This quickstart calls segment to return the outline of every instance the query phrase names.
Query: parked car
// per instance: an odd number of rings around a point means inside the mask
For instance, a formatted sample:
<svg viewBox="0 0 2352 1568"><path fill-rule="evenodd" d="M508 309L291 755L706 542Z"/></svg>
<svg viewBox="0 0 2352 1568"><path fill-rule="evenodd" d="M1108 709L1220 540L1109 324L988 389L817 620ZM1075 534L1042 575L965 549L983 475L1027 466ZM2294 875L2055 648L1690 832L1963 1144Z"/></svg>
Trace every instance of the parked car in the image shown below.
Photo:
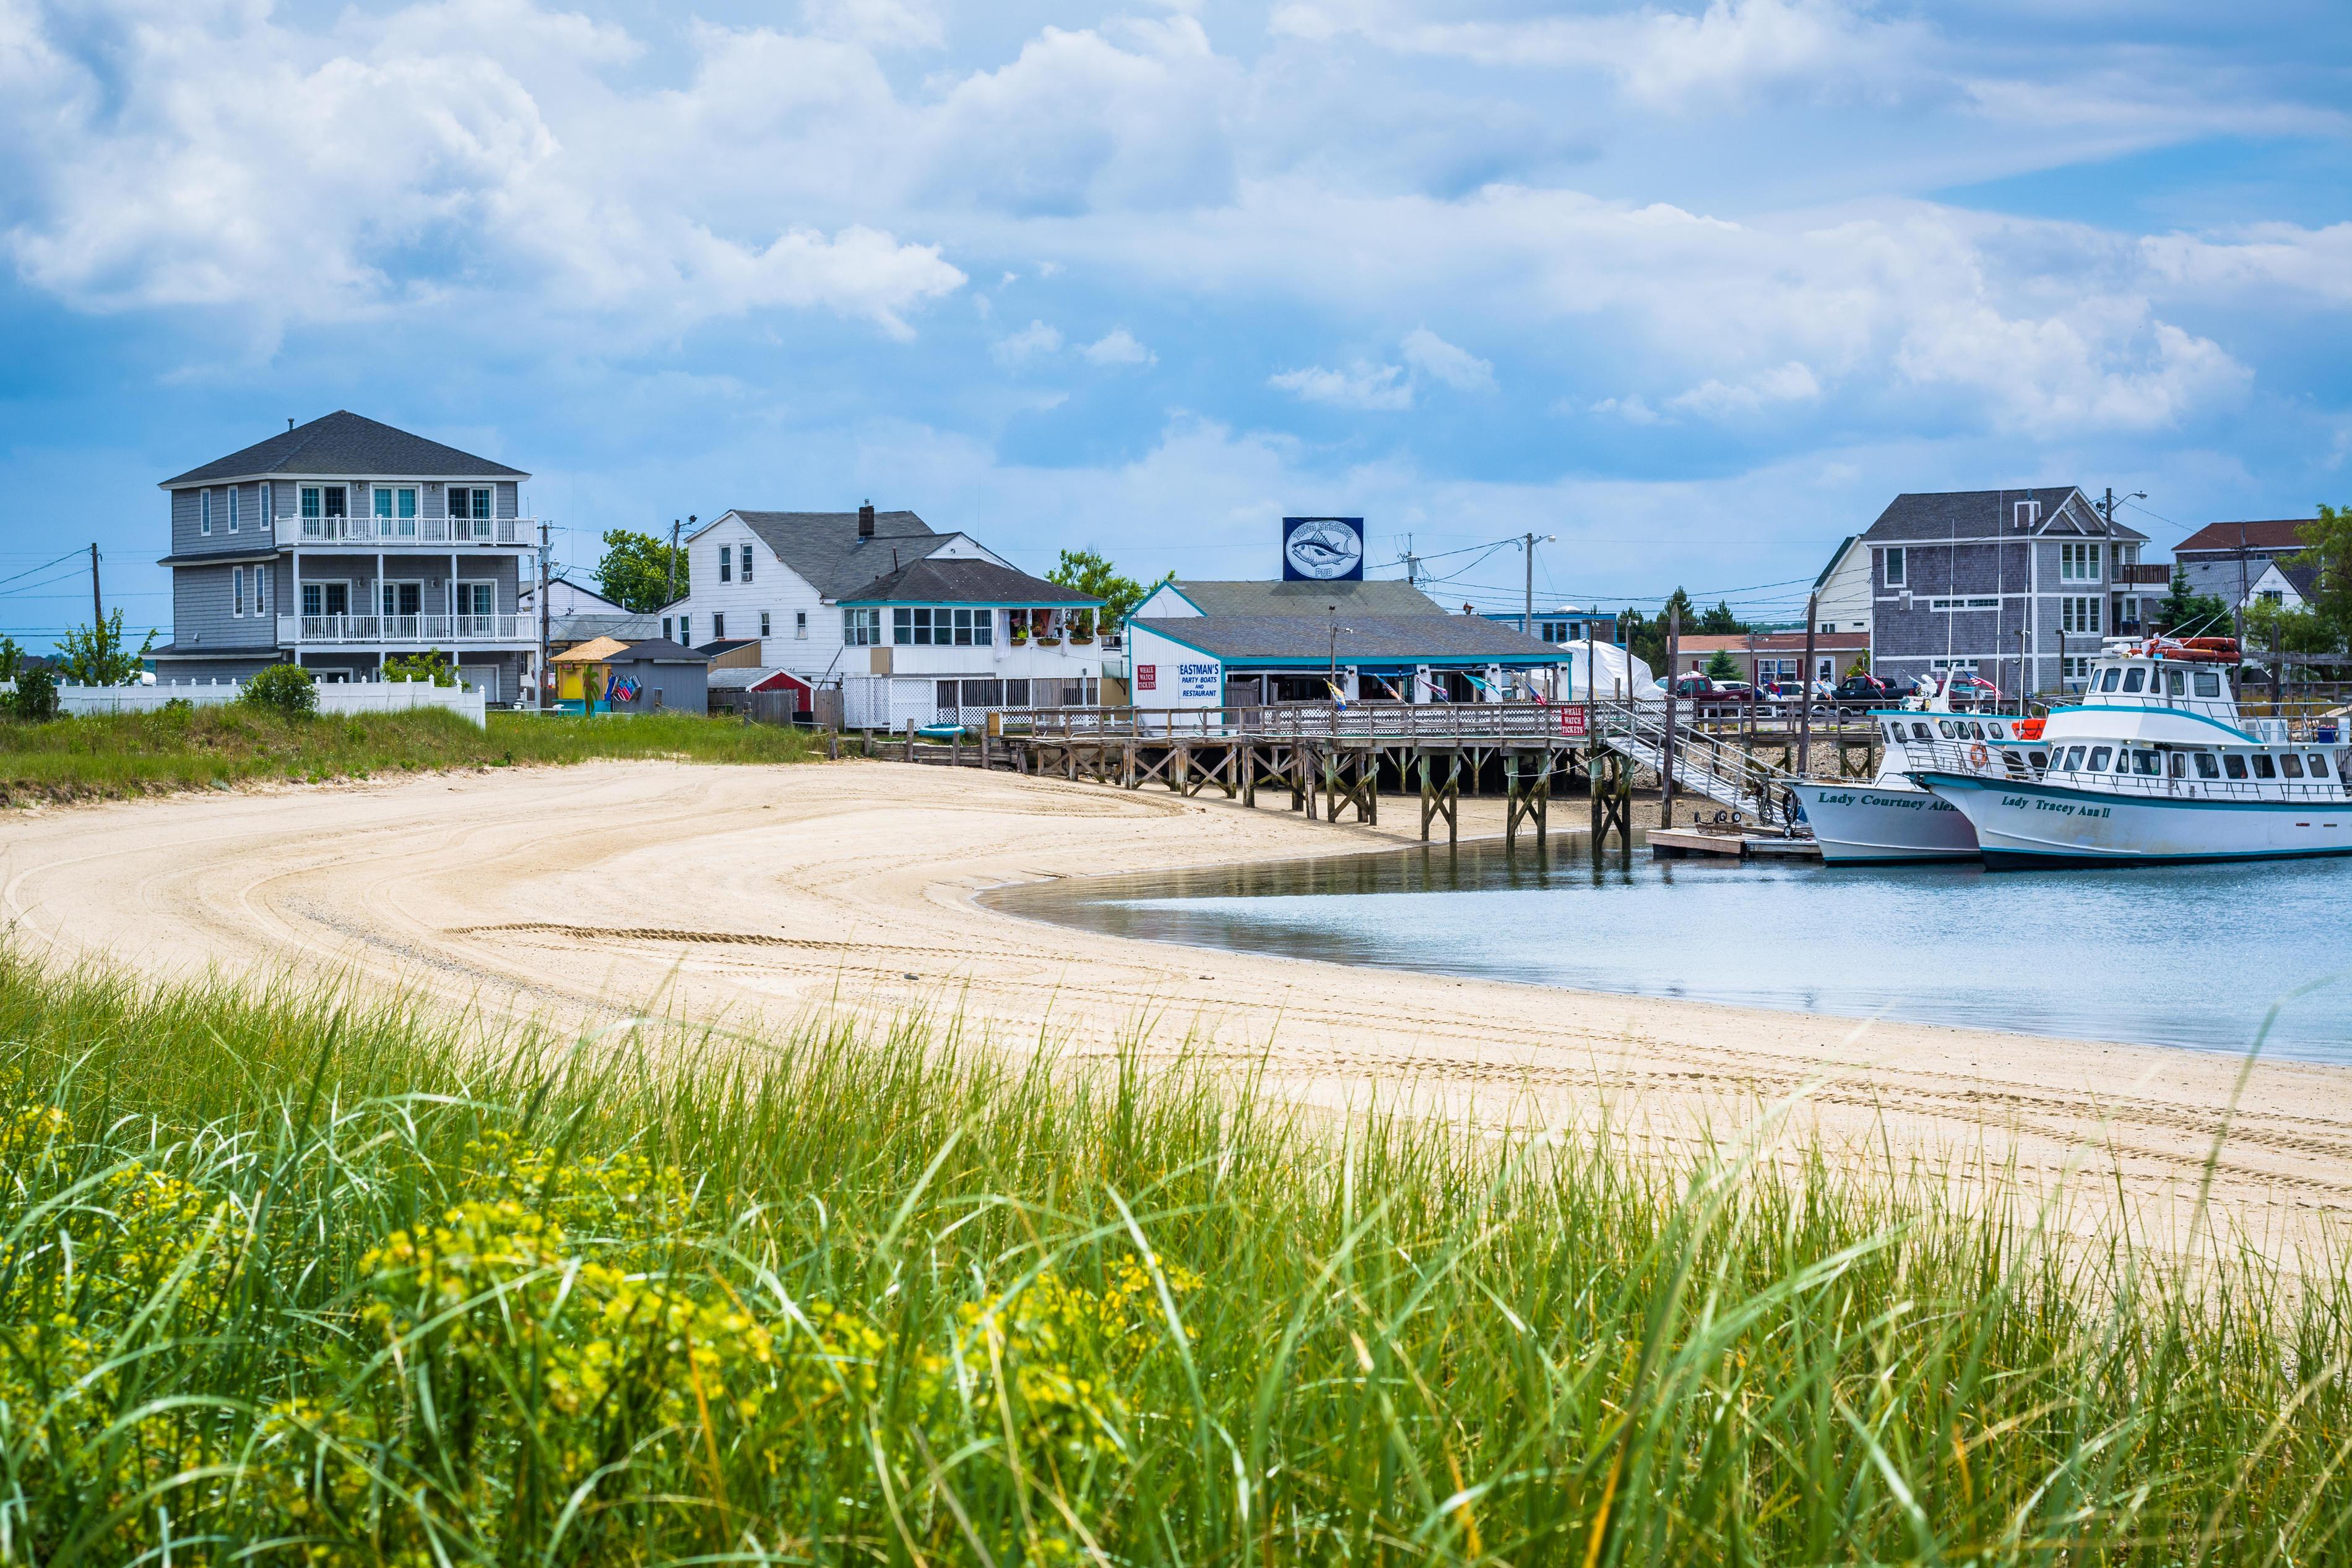
<svg viewBox="0 0 2352 1568"><path fill-rule="evenodd" d="M1867 674L1859 674L1849 676L1833 689L1833 696L1838 702L1892 707L1899 705L1907 693L1895 682Z"/></svg>

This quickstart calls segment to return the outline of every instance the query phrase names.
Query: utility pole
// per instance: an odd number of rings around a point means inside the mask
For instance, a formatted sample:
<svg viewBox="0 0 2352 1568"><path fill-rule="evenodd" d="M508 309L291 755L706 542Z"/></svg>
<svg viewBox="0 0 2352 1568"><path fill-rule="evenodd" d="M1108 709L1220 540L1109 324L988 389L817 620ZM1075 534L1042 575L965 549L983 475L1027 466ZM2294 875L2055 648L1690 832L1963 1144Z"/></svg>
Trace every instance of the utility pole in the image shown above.
<svg viewBox="0 0 2352 1568"><path fill-rule="evenodd" d="M89 545L90 575L93 607L93 636L104 624L100 589L100 556L97 545L94 541Z"/></svg>
<svg viewBox="0 0 2352 1568"><path fill-rule="evenodd" d="M1533 549L1537 538L1530 532L1523 536L1524 593L1521 632L1524 636L1531 635L1532 619L1532 580Z"/></svg>
<svg viewBox="0 0 2352 1568"><path fill-rule="evenodd" d="M2242 519L2238 525L2238 559L2241 570L2241 591L2232 615L2233 658L2231 673L2231 691L2233 703L2242 695L2245 638L2244 620L2245 603L2250 592L2245 522Z"/></svg>
<svg viewBox="0 0 2352 1568"><path fill-rule="evenodd" d="M1408 585L1417 588L1419 558L1413 553L1412 534L1408 534L1403 553L1403 559L1408 570Z"/></svg>
<svg viewBox="0 0 2352 1568"><path fill-rule="evenodd" d="M676 571L680 526L677 520L674 518L666 580L665 605L675 601L676 596Z"/></svg>
<svg viewBox="0 0 2352 1568"><path fill-rule="evenodd" d="M549 646L551 624L550 581L550 519L541 519L540 526L541 538L539 554L539 618L536 708L543 713L548 706Z"/></svg>

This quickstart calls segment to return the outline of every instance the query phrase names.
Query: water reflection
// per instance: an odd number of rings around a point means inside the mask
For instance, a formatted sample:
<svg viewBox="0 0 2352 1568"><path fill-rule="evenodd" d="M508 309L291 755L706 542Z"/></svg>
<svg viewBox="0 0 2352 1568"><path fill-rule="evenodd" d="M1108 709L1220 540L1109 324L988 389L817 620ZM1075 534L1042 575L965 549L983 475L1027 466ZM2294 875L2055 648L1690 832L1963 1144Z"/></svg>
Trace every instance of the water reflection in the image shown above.
<svg viewBox="0 0 2352 1568"><path fill-rule="evenodd" d="M1005 890L992 901L1018 913L1118 935L1350 964L1861 1017L1885 1016L2074 1038L2242 1051L2273 1002L2315 981L2314 994L2285 1002L2267 1049L2273 1054L2352 1065L2352 979L2329 979L2352 965L2344 926L2352 862L2329 861L1992 875L1972 866L1829 870L1815 866L1651 861L1645 852L1592 858L1574 838L1543 854L1487 842L1248 866L1219 867Z"/></svg>

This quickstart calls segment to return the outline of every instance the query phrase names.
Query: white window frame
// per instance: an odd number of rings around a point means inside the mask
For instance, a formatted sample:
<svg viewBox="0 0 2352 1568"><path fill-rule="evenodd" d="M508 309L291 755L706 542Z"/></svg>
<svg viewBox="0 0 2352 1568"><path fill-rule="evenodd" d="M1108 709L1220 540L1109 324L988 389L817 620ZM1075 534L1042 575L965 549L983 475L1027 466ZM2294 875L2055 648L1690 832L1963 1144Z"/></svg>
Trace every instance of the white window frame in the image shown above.
<svg viewBox="0 0 2352 1568"><path fill-rule="evenodd" d="M2038 500L2028 499L2013 503L2013 517L2017 527L2030 528L2038 523L2041 513L2041 507Z"/></svg>
<svg viewBox="0 0 2352 1568"><path fill-rule="evenodd" d="M2061 631L2069 635L2101 635L2101 607L2103 595L2063 595L2060 600Z"/></svg>
<svg viewBox="0 0 2352 1568"><path fill-rule="evenodd" d="M266 528L274 529L276 519L274 511L275 493L273 482L264 481L258 486L257 497L262 514L261 519Z"/></svg>
<svg viewBox="0 0 2352 1568"><path fill-rule="evenodd" d="M1885 547L1883 550L1883 572L1886 587L1896 588L1906 586L1907 562L1905 547Z"/></svg>
<svg viewBox="0 0 2352 1568"><path fill-rule="evenodd" d="M418 537L422 508L422 497L418 486L411 485L381 484L370 486L370 519L379 537L411 538ZM401 497L404 495L408 499L412 509L404 517L398 511ZM387 536L382 527L385 522L393 525L393 532ZM380 499L389 509L378 512L375 506Z"/></svg>
<svg viewBox="0 0 2352 1568"><path fill-rule="evenodd" d="M850 607L844 609L844 645L850 647L870 647L883 644L881 610L877 607Z"/></svg>
<svg viewBox="0 0 2352 1568"><path fill-rule="evenodd" d="M232 618L244 618L245 612L246 569L240 564L232 568Z"/></svg>
<svg viewBox="0 0 2352 1568"><path fill-rule="evenodd" d="M677 641L683 645L690 643L690 613L681 613L677 619Z"/></svg>
<svg viewBox="0 0 2352 1568"><path fill-rule="evenodd" d="M723 641L726 636L723 621L723 612L713 612L710 615L711 627L710 637L713 642Z"/></svg>
<svg viewBox="0 0 2352 1568"><path fill-rule="evenodd" d="M763 640L771 635L771 612L762 611L759 612L760 618L760 635Z"/></svg>
<svg viewBox="0 0 2352 1568"><path fill-rule="evenodd" d="M252 612L257 617L268 614L268 595L266 587L269 580L269 567L267 562L254 565L252 571Z"/></svg>
<svg viewBox="0 0 2352 1568"><path fill-rule="evenodd" d="M240 530L239 486L234 485L227 486L226 531L230 534L237 534Z"/></svg>
<svg viewBox="0 0 2352 1568"><path fill-rule="evenodd" d="M740 581L745 584L750 584L753 581L752 546L747 542L740 545L739 551L740 575Z"/></svg>
<svg viewBox="0 0 2352 1568"><path fill-rule="evenodd" d="M208 537L213 533L212 499L212 491L209 486L199 489L199 537Z"/></svg>
<svg viewBox="0 0 2352 1568"><path fill-rule="evenodd" d="M2060 579L2062 582L2096 583L2101 581L2101 549L2095 541L2068 541L2061 543Z"/></svg>
<svg viewBox="0 0 2352 1568"><path fill-rule="evenodd" d="M496 615L497 579L460 578L456 580L453 614L462 616ZM484 591L490 609L477 612L468 606L469 591L478 589Z"/></svg>
<svg viewBox="0 0 2352 1568"><path fill-rule="evenodd" d="M721 583L731 582L731 563L732 550L730 546L722 543L718 549L718 580Z"/></svg>
<svg viewBox="0 0 2352 1568"><path fill-rule="evenodd" d="M796 611L795 615L795 626L794 636L795 640L806 640L808 635L808 615L806 611Z"/></svg>
<svg viewBox="0 0 2352 1568"><path fill-rule="evenodd" d="M425 582L421 579L401 579L381 578L376 580L375 600L379 607L377 614L391 617L413 613L421 615L425 613L423 590ZM404 612L386 604L387 591L396 594L397 590L411 586L415 587L418 608L414 612Z"/></svg>
<svg viewBox="0 0 2352 1568"><path fill-rule="evenodd" d="M300 585L305 601L312 591L316 589L320 608L317 612L310 612L298 603L298 613L305 618L325 619L338 613L326 608L328 598L327 591L331 588L341 588L344 592L345 609L340 613L346 618L350 615L351 583L349 579L306 579Z"/></svg>

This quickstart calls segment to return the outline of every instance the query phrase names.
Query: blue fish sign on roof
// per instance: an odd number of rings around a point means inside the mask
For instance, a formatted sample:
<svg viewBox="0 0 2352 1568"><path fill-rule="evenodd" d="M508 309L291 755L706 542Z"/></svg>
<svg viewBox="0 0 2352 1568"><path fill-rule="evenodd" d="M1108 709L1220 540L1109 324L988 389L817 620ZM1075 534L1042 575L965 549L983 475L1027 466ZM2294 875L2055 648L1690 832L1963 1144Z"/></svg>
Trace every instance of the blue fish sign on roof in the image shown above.
<svg viewBox="0 0 2352 1568"><path fill-rule="evenodd" d="M1284 580L1361 580L1363 577L1363 519L1360 517L1291 517L1283 518Z"/></svg>

